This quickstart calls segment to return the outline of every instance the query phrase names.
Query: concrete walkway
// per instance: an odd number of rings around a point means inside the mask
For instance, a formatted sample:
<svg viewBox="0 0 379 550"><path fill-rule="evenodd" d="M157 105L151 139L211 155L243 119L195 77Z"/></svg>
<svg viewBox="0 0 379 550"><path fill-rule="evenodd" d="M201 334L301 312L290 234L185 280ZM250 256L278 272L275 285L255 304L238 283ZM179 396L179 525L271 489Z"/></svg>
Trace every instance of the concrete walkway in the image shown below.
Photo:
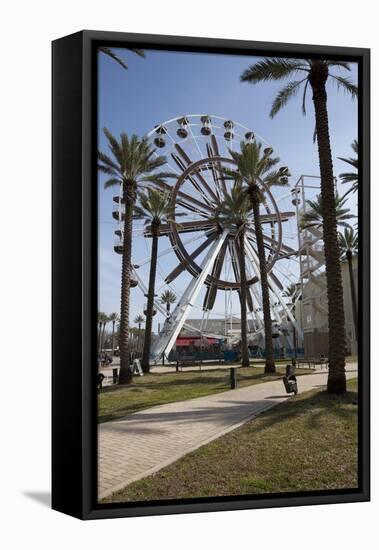
<svg viewBox="0 0 379 550"><path fill-rule="evenodd" d="M104 497L132 482L152 474L188 453L238 427L255 416L289 398L285 392L282 380L278 380L184 401L158 406L129 415L123 419L100 424L98 428L99 459L98 486L99 499ZM327 370L297 377L299 393L324 386L327 380ZM347 378L357 377L357 365L347 365Z"/></svg>

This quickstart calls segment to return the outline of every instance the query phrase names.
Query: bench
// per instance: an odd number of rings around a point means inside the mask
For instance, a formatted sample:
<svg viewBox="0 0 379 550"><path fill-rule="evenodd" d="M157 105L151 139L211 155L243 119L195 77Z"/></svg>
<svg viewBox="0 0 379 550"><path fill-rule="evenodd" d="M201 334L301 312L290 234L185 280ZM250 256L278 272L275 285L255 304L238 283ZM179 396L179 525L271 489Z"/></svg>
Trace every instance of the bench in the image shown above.
<svg viewBox="0 0 379 550"><path fill-rule="evenodd" d="M201 369L201 361L197 360L195 356L182 356L177 358L176 371L182 370L183 368L188 367L196 366L196 364L200 366L200 371Z"/></svg>
<svg viewBox="0 0 379 550"><path fill-rule="evenodd" d="M327 369L329 365L328 363L328 359L324 357L320 357L318 358L310 358L297 360L297 366L299 367L303 367L307 365L309 368L316 369L316 366L321 366L321 367L325 365Z"/></svg>
<svg viewBox="0 0 379 550"><path fill-rule="evenodd" d="M300 368L304 368L306 365L309 368L315 369L316 368L315 365L314 360L309 358L310 359L301 359L296 361L296 366Z"/></svg>
<svg viewBox="0 0 379 550"><path fill-rule="evenodd" d="M324 357L321 357L317 359L314 359L314 364L316 368L316 365L325 366L327 370L329 366L328 358Z"/></svg>

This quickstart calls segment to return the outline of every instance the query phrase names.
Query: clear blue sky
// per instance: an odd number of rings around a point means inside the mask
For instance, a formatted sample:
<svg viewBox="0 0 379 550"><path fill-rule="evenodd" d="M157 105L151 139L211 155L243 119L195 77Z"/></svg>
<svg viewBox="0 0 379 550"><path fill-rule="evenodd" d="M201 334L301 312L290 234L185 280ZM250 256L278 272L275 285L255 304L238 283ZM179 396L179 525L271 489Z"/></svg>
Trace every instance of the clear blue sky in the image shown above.
<svg viewBox="0 0 379 550"><path fill-rule="evenodd" d="M108 127L115 136L122 132L144 135L157 124L171 118L185 114L198 113L210 113L235 120L251 128L273 146L276 153L291 170L293 183L302 174L319 175L317 149L313 143L314 115L310 92L307 98L307 117L301 114L301 94L290 101L286 108L273 119L269 117L270 106L281 83L266 83L253 86L239 81L240 73L259 58L214 54L181 53L146 50L146 58L142 59L127 50L117 50L127 61L129 68L126 72L115 62L103 54L99 54L99 147L107 153L107 143L102 133L103 126ZM112 200L114 191L103 189L104 176L99 175L99 309L108 313L119 310L120 278L120 258L113 250L115 223L111 215L114 204ZM331 137L335 175L346 170L347 165L338 160L338 156L348 157L351 153L350 144L357 136L357 103L342 91L337 92L336 86L329 84L328 101ZM131 320L142 311L143 295L137 288L133 291ZM352 63L351 77L356 82L357 67ZM155 321L162 321L158 314Z"/></svg>

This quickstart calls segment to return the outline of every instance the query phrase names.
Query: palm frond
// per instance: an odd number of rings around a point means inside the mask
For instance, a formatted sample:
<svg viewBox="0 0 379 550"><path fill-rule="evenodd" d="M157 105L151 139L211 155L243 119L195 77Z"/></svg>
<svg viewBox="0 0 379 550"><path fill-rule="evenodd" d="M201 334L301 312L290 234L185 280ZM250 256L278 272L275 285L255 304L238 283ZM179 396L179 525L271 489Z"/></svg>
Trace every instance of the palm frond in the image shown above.
<svg viewBox="0 0 379 550"><path fill-rule="evenodd" d="M306 203L308 207L302 216L300 226L304 229L311 227L321 227L323 222L323 212L321 195L318 194L315 200L307 200ZM336 220L338 226L349 227L351 226L346 221L357 217L351 213L349 209L344 207L347 200L344 195L343 197L336 195L335 200Z"/></svg>
<svg viewBox="0 0 379 550"><path fill-rule="evenodd" d="M119 185L120 185L120 179L116 178L111 178L104 182L104 188L107 189L114 186Z"/></svg>
<svg viewBox="0 0 379 550"><path fill-rule="evenodd" d="M330 74L330 76L337 84L337 88L339 89L341 88L352 96L353 98L358 96L358 88L350 79Z"/></svg>
<svg viewBox="0 0 379 550"><path fill-rule="evenodd" d="M177 298L176 294L172 291L171 290L167 290L162 293L160 298L161 302L161 303L168 304L172 304L176 302Z"/></svg>
<svg viewBox="0 0 379 550"><path fill-rule="evenodd" d="M304 63L304 61L285 58L277 58L267 58L254 64L249 66L241 75L240 80L243 82L255 83L263 81L279 80L283 78L288 77L299 71L307 71L309 70Z"/></svg>
<svg viewBox="0 0 379 550"><path fill-rule="evenodd" d="M273 118L288 102L292 97L296 96L299 90L299 86L308 78L306 78L297 81L293 81L289 83L279 91L272 105L270 113L270 117Z"/></svg>
<svg viewBox="0 0 379 550"><path fill-rule="evenodd" d="M357 181L357 173L341 173L339 176L343 184L344 183L356 183Z"/></svg>
<svg viewBox="0 0 379 550"><path fill-rule="evenodd" d="M305 84L303 92L302 105L302 112L305 117L306 113L306 94L309 83L309 82L308 78L307 81Z"/></svg>
<svg viewBox="0 0 379 550"><path fill-rule="evenodd" d="M122 58L112 49L111 48L102 46L98 48L100 52L104 53L106 55L112 59L122 67L127 70L128 66L124 59ZM127 48L128 50L141 57L144 58L146 57L144 50L133 48Z"/></svg>
<svg viewBox="0 0 379 550"><path fill-rule="evenodd" d="M346 172L339 175L339 176L343 184L349 183L353 184L351 188L344 196L346 196L350 193L358 191L358 172ZM357 170L359 165L358 160L358 156L354 158L346 158L338 157L339 159L348 164ZM358 155L358 142L355 138L351 146L354 152Z"/></svg>
<svg viewBox="0 0 379 550"><path fill-rule="evenodd" d="M101 163L109 168L113 169L114 171L118 173L119 171L119 165L115 162L107 155L104 153L100 151L98 151L98 159Z"/></svg>
<svg viewBox="0 0 379 550"><path fill-rule="evenodd" d="M338 67L343 68L349 71L351 71L350 63L349 62L341 61L328 61L326 62L329 68L330 67Z"/></svg>
<svg viewBox="0 0 379 550"><path fill-rule="evenodd" d="M135 217L141 219L145 219L145 224L154 223L159 224L164 221L168 222L172 221L173 215L173 207L170 198L170 193L162 191L153 187L148 187L145 191L138 194L139 203L134 207Z"/></svg>
<svg viewBox="0 0 379 550"><path fill-rule="evenodd" d="M99 171L103 173L108 175L117 176L118 174L118 172L112 168L106 165L104 165L100 163L98 163L97 167Z"/></svg>
<svg viewBox="0 0 379 550"><path fill-rule="evenodd" d="M128 69L128 67L124 60L117 55L113 50L107 47L99 47L99 51L103 52L103 53L111 58L115 61L125 69Z"/></svg>
<svg viewBox="0 0 379 550"><path fill-rule="evenodd" d="M146 58L146 55L144 50L140 49L132 48L128 48L128 50L143 58Z"/></svg>

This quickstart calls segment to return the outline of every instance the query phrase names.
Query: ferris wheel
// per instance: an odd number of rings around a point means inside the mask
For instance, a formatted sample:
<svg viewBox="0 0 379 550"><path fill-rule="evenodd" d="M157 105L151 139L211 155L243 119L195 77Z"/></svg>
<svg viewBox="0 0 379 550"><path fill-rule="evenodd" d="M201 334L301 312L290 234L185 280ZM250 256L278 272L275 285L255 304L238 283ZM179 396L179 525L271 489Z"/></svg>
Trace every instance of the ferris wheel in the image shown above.
<svg viewBox="0 0 379 550"><path fill-rule="evenodd" d="M183 326L191 326L191 317L202 317L201 325L194 328L202 334L207 334L208 317L224 319L224 336L232 336L230 328L240 309L240 282L239 261L240 251L236 230L231 227L220 228L213 219L215 212L235 183L224 177L225 169L235 167L229 150L239 149L240 142L260 141L266 153L272 153L272 146L251 130L235 121L218 116L201 114L180 116L158 124L147 135L155 149L155 155L165 155L167 165L162 168L178 176L156 186L169 193L173 212L172 220L160 227L160 249L158 259L155 308L164 318L163 326L152 350L152 360L169 354ZM266 199L259 205L266 255L272 320L290 344L290 324L301 332L283 296L283 288L299 280L296 214L290 188L270 189L261 181ZM252 215L246 231L245 242L247 285L247 304L250 317L251 338L262 341L264 332L261 293L259 285L260 270ZM151 228L135 222L133 251L134 283L146 296L150 256ZM159 300L159 291L171 288L179 299L170 316ZM113 199L117 204L113 217L122 222L123 204L120 196ZM116 232L115 252L122 252L122 223ZM282 167L284 175L287 167Z"/></svg>

